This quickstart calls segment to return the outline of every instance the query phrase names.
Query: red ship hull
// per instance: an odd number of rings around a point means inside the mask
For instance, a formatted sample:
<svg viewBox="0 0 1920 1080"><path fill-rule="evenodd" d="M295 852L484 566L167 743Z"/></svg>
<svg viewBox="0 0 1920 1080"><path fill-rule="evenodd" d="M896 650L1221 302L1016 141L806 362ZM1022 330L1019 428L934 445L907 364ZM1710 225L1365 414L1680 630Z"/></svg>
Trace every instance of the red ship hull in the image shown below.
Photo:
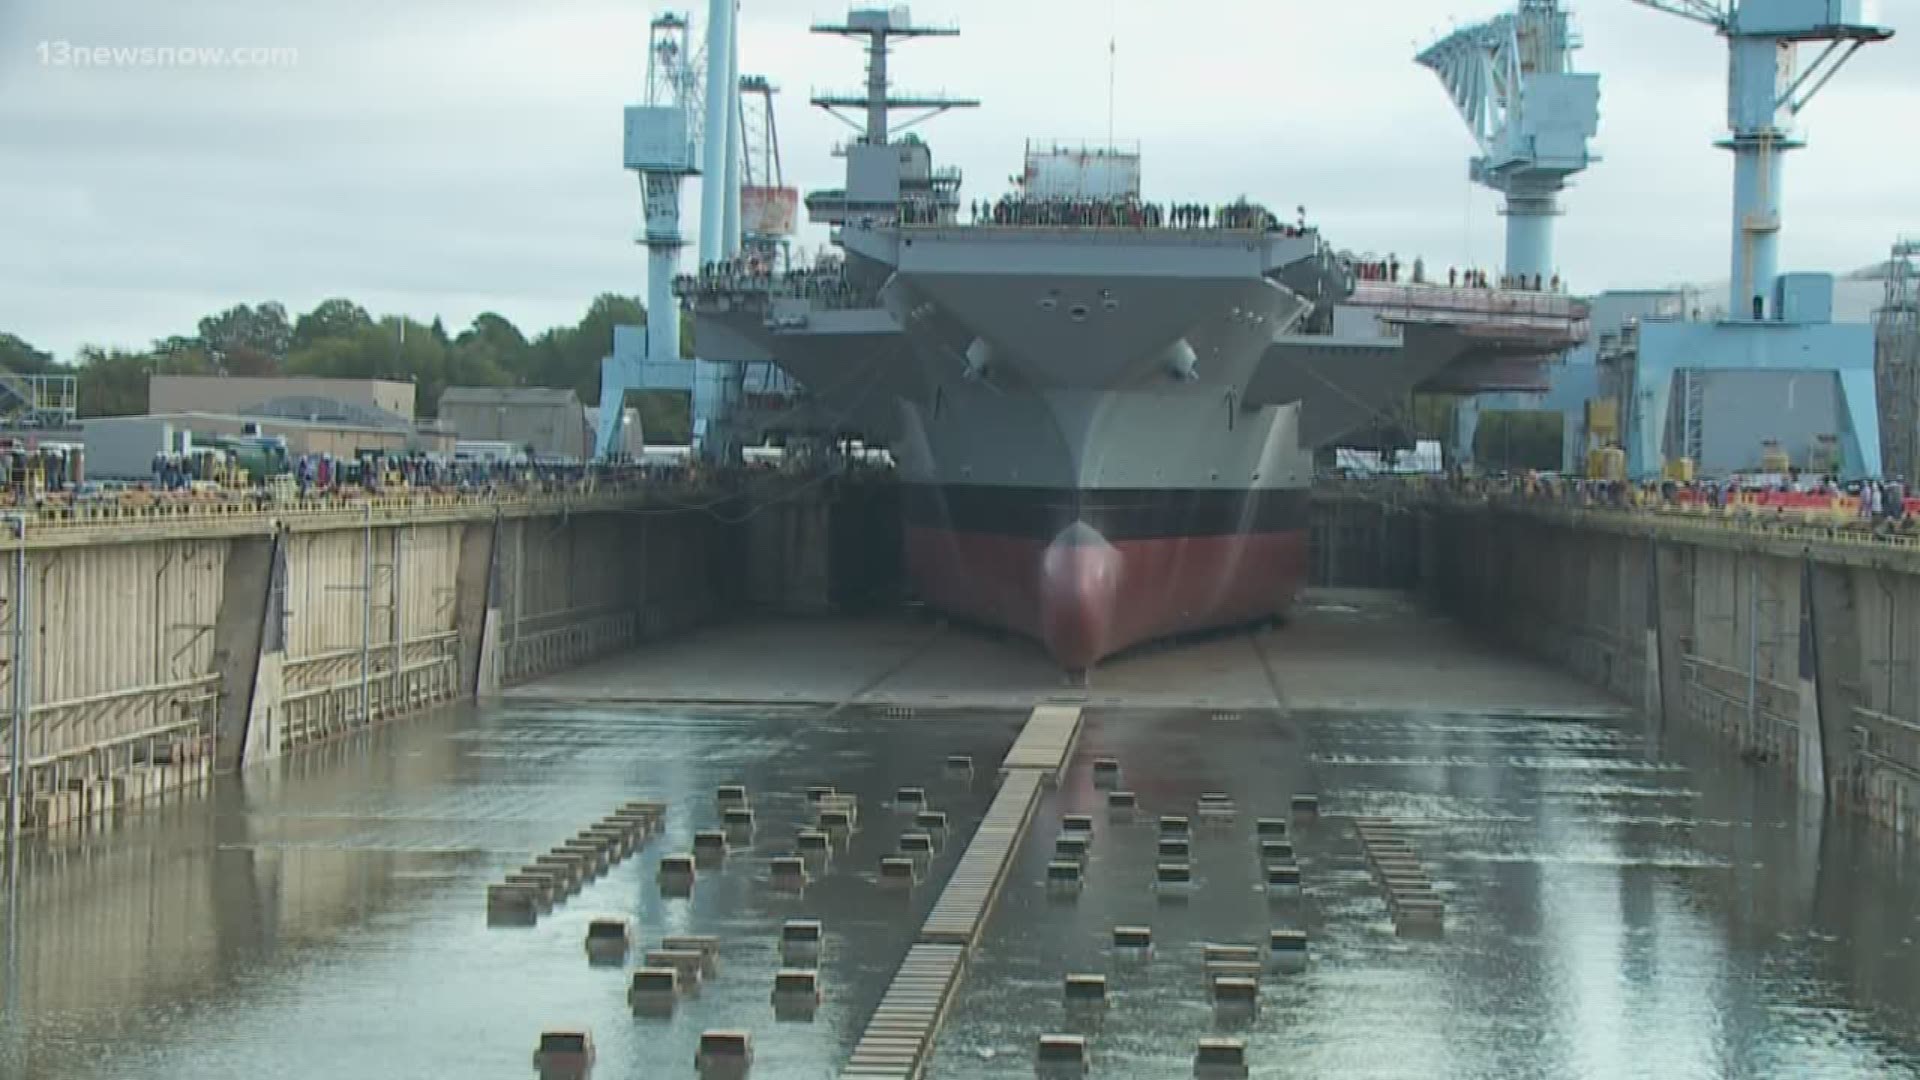
<svg viewBox="0 0 1920 1080"><path fill-rule="evenodd" d="M909 572L923 599L935 609L1038 639L1061 666L1078 671L1133 645L1167 637L1251 622L1284 613L1306 580L1309 562L1304 492L1128 492L1114 499L1087 492L1033 493L972 489L962 499L930 498L931 488L908 500L906 550Z"/></svg>

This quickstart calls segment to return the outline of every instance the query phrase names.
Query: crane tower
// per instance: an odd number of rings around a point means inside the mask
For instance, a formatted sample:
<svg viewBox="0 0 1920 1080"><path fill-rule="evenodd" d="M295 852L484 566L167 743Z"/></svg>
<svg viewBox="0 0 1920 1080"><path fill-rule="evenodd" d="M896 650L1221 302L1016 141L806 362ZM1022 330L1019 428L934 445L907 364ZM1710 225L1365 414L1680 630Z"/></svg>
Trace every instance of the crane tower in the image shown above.
<svg viewBox="0 0 1920 1080"><path fill-rule="evenodd" d="M643 224L636 238L648 251L647 322L637 348L619 349L623 331L642 332L635 328L616 328L616 354L603 360L599 420L595 441L596 456L609 456L616 445L624 416L623 401L628 390L645 388L642 364L680 359L678 306L672 290L684 241L680 229L681 190L686 177L698 174L696 151L701 106L698 63L691 50L691 32L686 16L667 12L650 22L645 103L625 108L623 165L638 174L642 193Z"/></svg>
<svg viewBox="0 0 1920 1080"><path fill-rule="evenodd" d="M1558 196L1570 178L1596 161L1587 145L1598 129L1598 75L1573 73L1570 56L1579 43L1560 0L1521 0L1516 11L1452 33L1415 57L1438 75L1473 136L1479 152L1470 163L1470 179L1504 195L1507 226L1505 273L1517 282L1554 277L1553 218L1559 214Z"/></svg>
<svg viewBox="0 0 1920 1080"><path fill-rule="evenodd" d="M1638 479L1653 476L1677 455L1713 472L1748 469L1762 440L1772 440L1807 470L1870 478L1882 475L1880 419L1875 399L1874 327L1833 321L1834 282L1831 274L1779 271L1783 154L1806 145L1793 125L1798 115L1859 49L1894 34L1875 20L1870 0L1633 0L1640 5L1707 25L1728 40L1728 137L1717 144L1735 155L1728 317L1720 322L1652 321L1640 324L1634 345L1620 355L1623 432L1629 472ZM1802 64L1801 46L1819 46L1810 63ZM1804 394L1818 394L1820 407L1805 406ZM1685 389L1676 401L1675 382Z"/></svg>
<svg viewBox="0 0 1920 1080"><path fill-rule="evenodd" d="M1874 21L1871 0L1633 0L1644 6L1707 25L1729 40L1728 138L1717 144L1735 155L1730 305L1731 318L1761 321L1780 303L1776 297L1784 153L1805 146L1793 125L1800 111L1864 45L1888 39L1894 31ZM1798 48L1804 43L1824 46L1803 69Z"/></svg>
<svg viewBox="0 0 1920 1080"><path fill-rule="evenodd" d="M681 187L686 177L696 174L694 158L697 80L689 49L689 27L685 17L670 13L654 18L650 30L646 104L626 109L626 167L639 173L643 197L644 226L638 238L648 248L648 356L655 360L679 357L678 320L669 316L678 309L671 288L684 242L680 233Z"/></svg>
<svg viewBox="0 0 1920 1080"><path fill-rule="evenodd" d="M798 203L798 190L785 184L773 101L778 89L764 76L750 75L740 79L741 115L744 153L741 204L743 252L769 266L774 265L781 248L794 234Z"/></svg>

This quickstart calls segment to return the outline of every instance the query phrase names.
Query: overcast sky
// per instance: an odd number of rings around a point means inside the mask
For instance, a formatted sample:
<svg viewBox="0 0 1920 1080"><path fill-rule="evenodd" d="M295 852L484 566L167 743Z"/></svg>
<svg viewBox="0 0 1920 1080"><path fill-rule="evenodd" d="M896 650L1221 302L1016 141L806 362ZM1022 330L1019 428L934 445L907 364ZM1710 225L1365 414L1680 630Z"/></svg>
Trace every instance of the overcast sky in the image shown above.
<svg viewBox="0 0 1920 1080"><path fill-rule="evenodd" d="M141 346L234 302L279 299L296 313L334 294L458 327L489 308L532 330L574 320L598 291L644 292L644 254L630 243L640 209L636 181L620 168L619 111L641 95L649 5L635 0L7 0L0 4L0 326L64 357L84 342ZM1498 14L1501 0L931 0L913 5L917 19L959 22L964 36L901 45L894 64L898 86L980 96L985 107L922 126L940 161L966 170L966 198L1000 193L1029 136L1103 140L1108 116L1107 37L1117 36L1117 136L1141 143L1148 198L1221 201L1242 193L1284 208L1303 203L1336 245L1445 264L1491 264L1502 250L1496 197L1465 182L1470 140L1436 79L1410 57L1447 27ZM1602 73L1601 162L1566 195L1558 262L1580 290L1725 279L1730 158L1710 145L1724 130L1725 47L1709 30L1620 0L1577 0L1584 69ZM1786 267L1849 270L1883 257L1895 234L1920 230L1920 4L1891 0L1884 9L1905 35L1865 51L1802 117L1813 144L1788 163ZM785 90L779 113L788 180L806 190L839 182L829 148L846 129L804 103L810 88L853 87L862 75L855 45L806 33L809 20L841 11L831 2L744 0L742 72L766 74ZM271 68L81 67L56 62L64 44L293 48L296 62ZM689 236L697 234L697 183L683 210Z"/></svg>

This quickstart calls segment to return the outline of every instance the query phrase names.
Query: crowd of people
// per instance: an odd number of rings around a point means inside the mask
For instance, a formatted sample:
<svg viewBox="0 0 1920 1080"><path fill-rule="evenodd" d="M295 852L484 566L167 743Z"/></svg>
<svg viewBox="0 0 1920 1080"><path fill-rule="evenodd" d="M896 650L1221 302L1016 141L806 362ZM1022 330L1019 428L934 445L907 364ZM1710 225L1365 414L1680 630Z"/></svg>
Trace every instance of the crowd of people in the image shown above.
<svg viewBox="0 0 1920 1080"><path fill-rule="evenodd" d="M1852 526L1906 530L1920 524L1920 500L1901 477L1844 482L1831 475L1812 475L1795 472L1778 476L1753 476L1681 481L1670 479L1640 482L1574 478L1538 473L1497 477L1451 476L1447 482L1451 495L1513 503L1658 512L1714 513L1845 527Z"/></svg>
<svg viewBox="0 0 1920 1080"><path fill-rule="evenodd" d="M812 300L826 307L846 307L869 303L870 299L847 280L842 266L838 262L777 272L755 261L732 260L705 265L698 275L683 275L676 280L676 295L690 298L733 296L748 292Z"/></svg>
<svg viewBox="0 0 1920 1080"><path fill-rule="evenodd" d="M1179 203L1167 205L1140 201L1136 198L1034 198L1012 195L970 203L970 223L1004 226L1036 226L1098 228L1153 228L1251 230L1297 236L1306 231L1305 208L1300 209L1297 223L1284 223L1274 214L1258 204L1240 202L1219 206Z"/></svg>
<svg viewBox="0 0 1920 1080"><path fill-rule="evenodd" d="M1564 287L1558 275L1545 279L1541 276L1509 275L1496 277L1481 269L1449 267L1445 281L1450 288L1487 289L1497 288L1509 291L1560 293ZM1384 259L1368 259L1352 263L1356 279L1363 282L1401 283L1403 270L1408 271L1408 282L1412 284L1429 284L1423 260L1417 258L1409 265L1403 265L1397 256L1391 255Z"/></svg>
<svg viewBox="0 0 1920 1080"><path fill-rule="evenodd" d="M589 463L571 460L454 458L419 452L341 456L324 453L302 454L288 461L286 471L272 475L244 475L208 469L209 455L159 454L154 458L152 491L161 493L214 492L265 493L281 475L291 483L292 493L303 499L407 490L452 493L552 492L591 486L622 485L680 479L690 467L687 463Z"/></svg>
<svg viewBox="0 0 1920 1080"><path fill-rule="evenodd" d="M766 496L765 480L858 482L891 475L891 465L870 455L835 451L789 456L779 451L747 451L745 461L715 465L683 454L598 462L528 459L451 459L429 454L368 454L357 458L313 453L292 458L290 471L235 483L231 472L218 481L208 479L207 455L157 455L153 483L82 483L0 492L0 502L67 520L75 511L112 506L124 508L221 506L260 509L294 500L307 505L332 503L346 508L376 497L453 496L482 501L529 495L607 495L652 491L694 507L712 507L735 497L751 501Z"/></svg>
<svg viewBox="0 0 1920 1080"><path fill-rule="evenodd" d="M342 457L329 454L302 454L291 462L291 474L298 494L303 498L355 489L375 493L392 489L482 492L506 490L564 490L579 486L593 472L593 466L575 461L545 461L537 459L456 458L420 453Z"/></svg>

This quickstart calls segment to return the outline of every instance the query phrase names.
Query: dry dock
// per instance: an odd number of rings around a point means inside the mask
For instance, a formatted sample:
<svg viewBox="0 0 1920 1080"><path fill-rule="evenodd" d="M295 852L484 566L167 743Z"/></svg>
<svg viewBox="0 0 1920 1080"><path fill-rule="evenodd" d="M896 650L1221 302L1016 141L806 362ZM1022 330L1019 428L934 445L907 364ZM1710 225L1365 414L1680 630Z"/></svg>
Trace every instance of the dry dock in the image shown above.
<svg viewBox="0 0 1920 1080"><path fill-rule="evenodd" d="M750 1030L757 1076L838 1075L874 1023L937 1021L939 1038L911 1057L933 1077L1030 1076L1040 1035L1083 1031L1099 1076L1187 1075L1200 1037L1242 1037L1255 1070L1274 1076L1405 1075L1408 1060L1450 1076L1887 1075L1920 1066L1915 915L1906 886L1920 866L1861 820L1823 814L1768 770L1724 761L1711 738L1651 731L1603 693L1528 661L1496 653L1391 594L1318 594L1289 629L1138 656L1096 673L1063 779L1036 792L975 943L952 970L908 973L947 989L888 1009L886 994L979 840L1003 783L996 774L1038 702L1062 695L1010 645L907 621L892 653L813 669L839 643L889 634L886 624L775 620L723 626L603 664L618 693L589 700L577 672L347 738L111 829L33 837L9 908L0 1060L8 1075L202 1077L375 1075L520 1075L543 1027L588 1025L601 1051L596 1078L687 1075L702 1030ZM668 804L663 833L524 930L486 926L484 888L537 852L632 798ZM684 934L718 938L718 968L664 1017L633 1014L622 969L589 966L579 949L589 919L630 918L638 950ZM1411 837L1446 907L1442 935L1402 937L1353 834L1353 816L1388 817ZM1273 929L1298 929L1309 939L1304 970L1259 972L1257 1014L1236 1020L1209 1004L1201 945L1263 945ZM806 789L831 784L858 803L858 827L800 893L775 888L767 868L815 818ZM756 828L682 898L661 890L658 863L721 821L717 789L745 786ZM769 1000L786 920L820 919L819 1008L805 1021L778 1018ZM910 784L948 816L948 832L912 889L883 888L875 869L914 825L892 802ZM1153 885L1159 815L1192 815L1192 890L1163 897ZM1083 889L1070 898L1049 891L1046 870L1067 814L1092 820ZM1286 818L1302 887L1285 896L1262 889L1258 822ZM1061 980L1075 971L1108 975L1105 1021L1088 1029L1062 1009ZM773 704L693 704L697 677L733 658L732 695L766 692ZM1140 810L1115 820L1089 771L1095 757L1115 758ZM1153 958L1130 965L1110 949L1115 925L1151 927ZM1196 801L1216 791L1232 799L1232 816L1202 825ZM684 700L642 704L652 679ZM1294 796L1317 795L1318 816L1294 817Z"/></svg>

